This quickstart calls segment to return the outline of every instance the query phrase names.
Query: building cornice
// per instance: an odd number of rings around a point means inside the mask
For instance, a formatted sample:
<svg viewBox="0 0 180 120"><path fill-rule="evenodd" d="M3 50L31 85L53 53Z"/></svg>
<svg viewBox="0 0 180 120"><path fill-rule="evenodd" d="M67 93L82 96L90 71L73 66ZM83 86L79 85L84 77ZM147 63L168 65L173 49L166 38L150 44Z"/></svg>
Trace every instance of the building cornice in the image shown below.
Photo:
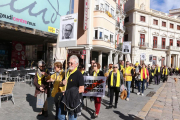
<svg viewBox="0 0 180 120"><path fill-rule="evenodd" d="M165 19L171 21L180 23L180 19L175 18L177 19L173 18L171 18L171 17L159 14L154 13L150 11L141 10L141 9L134 8L132 9L127 12L126 13L128 17L128 14L134 12L138 12L149 15L160 18Z"/></svg>

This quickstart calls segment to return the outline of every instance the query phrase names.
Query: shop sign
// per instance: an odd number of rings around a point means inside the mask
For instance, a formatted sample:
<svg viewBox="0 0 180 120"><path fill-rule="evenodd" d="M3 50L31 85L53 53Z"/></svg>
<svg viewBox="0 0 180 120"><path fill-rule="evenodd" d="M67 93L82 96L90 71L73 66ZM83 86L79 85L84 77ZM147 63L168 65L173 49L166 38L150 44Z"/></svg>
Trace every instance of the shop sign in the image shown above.
<svg viewBox="0 0 180 120"><path fill-rule="evenodd" d="M84 55L81 55L81 59L84 59Z"/></svg>
<svg viewBox="0 0 180 120"><path fill-rule="evenodd" d="M76 13L77 14L73 14L62 16L61 15L60 22L60 30L58 39L59 41L59 46L60 48L65 47L72 47L77 46L77 29L78 23L77 25L78 21L78 14Z"/></svg>
<svg viewBox="0 0 180 120"><path fill-rule="evenodd" d="M88 18L88 0L85 0L84 9L84 30L87 30L87 26Z"/></svg>
<svg viewBox="0 0 180 120"><path fill-rule="evenodd" d="M80 54L80 51L78 50L68 50L68 53L73 54Z"/></svg>
<svg viewBox="0 0 180 120"><path fill-rule="evenodd" d="M57 34L57 30L60 24L60 16L65 15L69 12L70 0L1 0L0 3L0 20L3 21L15 24L22 26L39 30L43 31ZM49 27L55 29L55 32L49 30Z"/></svg>

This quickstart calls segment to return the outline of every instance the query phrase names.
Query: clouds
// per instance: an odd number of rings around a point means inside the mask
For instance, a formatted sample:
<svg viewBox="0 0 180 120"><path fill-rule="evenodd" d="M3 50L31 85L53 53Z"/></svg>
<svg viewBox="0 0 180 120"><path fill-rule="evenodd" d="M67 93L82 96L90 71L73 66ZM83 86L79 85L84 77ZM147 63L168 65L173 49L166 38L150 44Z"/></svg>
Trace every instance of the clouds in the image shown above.
<svg viewBox="0 0 180 120"><path fill-rule="evenodd" d="M151 7L150 5L151 9L153 9L167 13L169 13L170 8L171 9L175 9L180 8L180 0L151 0Z"/></svg>

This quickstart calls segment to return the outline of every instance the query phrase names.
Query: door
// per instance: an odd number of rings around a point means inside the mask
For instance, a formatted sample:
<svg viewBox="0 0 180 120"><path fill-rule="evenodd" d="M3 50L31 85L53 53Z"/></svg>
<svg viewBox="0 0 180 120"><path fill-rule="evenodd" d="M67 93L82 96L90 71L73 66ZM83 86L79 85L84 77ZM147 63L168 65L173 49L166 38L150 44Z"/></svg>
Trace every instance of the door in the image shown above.
<svg viewBox="0 0 180 120"><path fill-rule="evenodd" d="M140 34L140 46L144 46L145 44L145 34Z"/></svg>
<svg viewBox="0 0 180 120"><path fill-rule="evenodd" d="M157 37L153 37L153 48L157 48Z"/></svg>
<svg viewBox="0 0 180 120"><path fill-rule="evenodd" d="M165 40L166 42L165 38L162 38L162 49L165 49Z"/></svg>

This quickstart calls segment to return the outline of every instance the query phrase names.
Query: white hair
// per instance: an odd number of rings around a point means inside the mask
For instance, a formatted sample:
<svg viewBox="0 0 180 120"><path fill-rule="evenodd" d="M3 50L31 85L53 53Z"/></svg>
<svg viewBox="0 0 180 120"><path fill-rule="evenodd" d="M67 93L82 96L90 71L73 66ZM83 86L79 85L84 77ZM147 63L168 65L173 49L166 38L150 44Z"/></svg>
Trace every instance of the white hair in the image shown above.
<svg viewBox="0 0 180 120"><path fill-rule="evenodd" d="M118 64L114 64L113 67L117 66L119 70L119 65Z"/></svg>
<svg viewBox="0 0 180 120"><path fill-rule="evenodd" d="M74 59L77 64L79 64L79 59L76 55L72 55L69 59Z"/></svg>
<svg viewBox="0 0 180 120"><path fill-rule="evenodd" d="M39 60L41 61L38 61L38 67L46 64L45 63L43 60Z"/></svg>

